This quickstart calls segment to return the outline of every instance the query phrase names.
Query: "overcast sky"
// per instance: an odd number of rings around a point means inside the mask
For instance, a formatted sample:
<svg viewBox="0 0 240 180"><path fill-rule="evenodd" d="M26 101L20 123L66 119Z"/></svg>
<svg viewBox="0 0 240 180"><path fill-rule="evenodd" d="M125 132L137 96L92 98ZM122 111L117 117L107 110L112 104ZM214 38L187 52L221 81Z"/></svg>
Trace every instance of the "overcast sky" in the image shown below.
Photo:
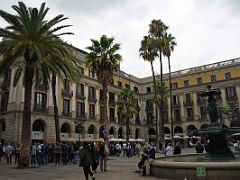
<svg viewBox="0 0 240 180"><path fill-rule="evenodd" d="M239 44L240 40L240 0L143 0L47 0L45 1L50 10L48 14L48 18L52 18L59 14L63 14L69 18L65 23L74 25L66 30L74 32L74 36L64 36L65 40L76 47L86 51L86 47L91 45L90 39L99 39L102 34L115 38L115 42L121 44L121 49L120 53L123 57L123 61L120 68L127 73L140 77L151 76L150 64L139 58L139 51L140 43L144 35L147 35L149 26L152 19L161 19L166 25L170 26L169 32L176 38L177 44L171 58L172 62L172 70L174 71L238 57L240 56ZM18 0L1 0L1 4L0 9L13 13L10 5L17 4ZM27 6L36 7L40 6L42 0L23 0ZM164 73L168 72L166 60L164 58ZM159 74L158 59L155 64L155 71ZM6 23L0 18L0 27L5 27Z"/></svg>

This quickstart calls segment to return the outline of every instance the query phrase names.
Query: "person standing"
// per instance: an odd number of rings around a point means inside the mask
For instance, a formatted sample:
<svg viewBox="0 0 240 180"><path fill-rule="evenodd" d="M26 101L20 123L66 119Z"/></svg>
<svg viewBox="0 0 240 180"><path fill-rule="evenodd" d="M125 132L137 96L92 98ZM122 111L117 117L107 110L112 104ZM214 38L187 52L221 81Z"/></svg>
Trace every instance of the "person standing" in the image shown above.
<svg viewBox="0 0 240 180"><path fill-rule="evenodd" d="M33 165L34 164L35 166L36 162L36 158L37 148L37 146L35 142L33 145L32 143L31 150L31 164Z"/></svg>
<svg viewBox="0 0 240 180"><path fill-rule="evenodd" d="M80 151L80 166L84 167L83 168L84 173L85 177L86 180L88 180L88 176L89 174L92 178L92 180L95 180L95 177L93 172L91 171L90 166L92 165L91 158L91 153L89 145L88 146L87 142L85 142L83 143L83 147Z"/></svg>
<svg viewBox="0 0 240 180"><path fill-rule="evenodd" d="M176 144L174 150L174 155L177 154L181 154L181 147L179 142L176 142Z"/></svg>
<svg viewBox="0 0 240 180"><path fill-rule="evenodd" d="M172 156L174 151L174 150L171 143L168 143L168 146L166 148L166 154L165 152L166 156Z"/></svg>
<svg viewBox="0 0 240 180"><path fill-rule="evenodd" d="M20 156L21 150L21 149L20 145L17 145L15 149L15 164L18 163L19 163Z"/></svg>
<svg viewBox="0 0 240 180"><path fill-rule="evenodd" d="M11 164L12 162L12 158L13 150L14 150L10 143L6 146L5 151L5 152L7 156L7 164Z"/></svg>
<svg viewBox="0 0 240 180"><path fill-rule="evenodd" d="M196 152L199 153L203 153L204 149L204 146L200 143L202 142L198 141L196 147Z"/></svg>
<svg viewBox="0 0 240 180"><path fill-rule="evenodd" d="M103 171L107 171L107 165L108 155L109 151L107 145L106 145L103 143L101 143L99 147L99 154L100 166L100 170Z"/></svg>
<svg viewBox="0 0 240 180"><path fill-rule="evenodd" d="M90 147L91 153L92 169L95 173L97 168L99 164L99 162L98 155L96 149L94 145L94 143L91 143Z"/></svg>

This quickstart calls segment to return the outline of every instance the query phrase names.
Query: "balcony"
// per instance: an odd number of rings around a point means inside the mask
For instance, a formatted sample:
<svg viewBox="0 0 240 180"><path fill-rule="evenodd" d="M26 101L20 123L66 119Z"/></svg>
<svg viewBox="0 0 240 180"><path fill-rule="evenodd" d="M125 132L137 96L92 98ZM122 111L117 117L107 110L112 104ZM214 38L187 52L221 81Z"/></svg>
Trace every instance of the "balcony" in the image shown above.
<svg viewBox="0 0 240 180"><path fill-rule="evenodd" d="M116 121L117 120L113 117L110 117L110 121L111 123L115 123Z"/></svg>
<svg viewBox="0 0 240 180"><path fill-rule="evenodd" d="M73 96L73 91L71 90L62 89L62 96L66 97L70 97L69 98Z"/></svg>
<svg viewBox="0 0 240 180"><path fill-rule="evenodd" d="M76 97L80 100L84 100L83 101L87 98L86 97L83 93L76 93Z"/></svg>
<svg viewBox="0 0 240 180"><path fill-rule="evenodd" d="M175 119L174 117L174 122L177 123L181 123L181 118L180 117L176 117Z"/></svg>
<svg viewBox="0 0 240 180"><path fill-rule="evenodd" d="M231 97L226 97L226 100L229 102L236 102L238 100L237 96L233 96Z"/></svg>
<svg viewBox="0 0 240 180"><path fill-rule="evenodd" d="M194 121L194 117L192 116L193 117L188 117L187 116L186 121Z"/></svg>
<svg viewBox="0 0 240 180"><path fill-rule="evenodd" d="M42 91L45 91L49 89L49 86L45 86L44 84L40 83L36 83L35 85L35 89Z"/></svg>
<svg viewBox="0 0 240 180"><path fill-rule="evenodd" d="M88 96L88 100L91 102L97 103L95 102L97 101L96 97L90 96Z"/></svg>
<svg viewBox="0 0 240 180"><path fill-rule="evenodd" d="M172 108L177 109L179 108L179 104L172 104Z"/></svg>
<svg viewBox="0 0 240 180"><path fill-rule="evenodd" d="M87 114L77 114L76 117L76 119L80 121L84 121L87 120Z"/></svg>
<svg viewBox="0 0 240 180"><path fill-rule="evenodd" d="M71 117L72 115L72 113L68 112L62 112L62 116L64 116Z"/></svg>
<svg viewBox="0 0 240 180"><path fill-rule="evenodd" d="M34 112L43 113L48 113L49 111L49 109L47 108L39 108L35 106L34 106L33 110Z"/></svg>
<svg viewBox="0 0 240 180"><path fill-rule="evenodd" d="M191 100L187 100L189 101L184 101L184 106L187 107L192 107L193 105L193 101Z"/></svg>

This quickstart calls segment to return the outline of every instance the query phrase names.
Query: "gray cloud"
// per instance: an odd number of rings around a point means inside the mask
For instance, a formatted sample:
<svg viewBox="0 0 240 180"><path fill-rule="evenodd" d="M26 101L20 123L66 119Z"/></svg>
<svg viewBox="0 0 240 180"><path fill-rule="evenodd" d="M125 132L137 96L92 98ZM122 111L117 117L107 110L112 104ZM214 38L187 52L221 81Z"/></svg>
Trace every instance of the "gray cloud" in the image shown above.
<svg viewBox="0 0 240 180"><path fill-rule="evenodd" d="M139 77L150 76L151 74L150 65L139 58L138 52L142 38L148 31L148 26L152 19L162 19L166 24L170 26L170 31L176 38L178 44L172 55L172 69L177 70L205 64L237 57L239 56L238 43L240 40L239 36L240 32L239 17L240 1L236 0L219 0L215 1L203 0L184 0L186 1L172 0L167 1L161 0L78 0L46 0L47 4L50 9L48 17L51 18L61 13L70 18L66 23L75 25L68 30L74 32L74 36L64 37L68 42L81 49L86 50L85 47L90 45L90 38L97 39L103 34L110 36L114 36L116 42L121 43L121 50L120 52L123 56L124 60L121 66L124 71ZM12 4L16 4L18 0L2 0L0 8L9 11ZM31 6L39 6L42 1L23 0ZM155 67L155 71L159 72L158 60L154 63ZM167 72L167 62L164 58L164 72ZM1 28L4 20L0 19Z"/></svg>

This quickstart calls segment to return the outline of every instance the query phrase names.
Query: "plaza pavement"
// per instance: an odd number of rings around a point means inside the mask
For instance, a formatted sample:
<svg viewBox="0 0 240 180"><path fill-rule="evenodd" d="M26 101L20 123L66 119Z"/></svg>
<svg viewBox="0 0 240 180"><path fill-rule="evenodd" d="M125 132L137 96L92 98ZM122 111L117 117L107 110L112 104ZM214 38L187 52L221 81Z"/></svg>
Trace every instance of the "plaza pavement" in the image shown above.
<svg viewBox="0 0 240 180"><path fill-rule="evenodd" d="M0 163L0 180L64 180L85 180L82 168L77 166L76 164L66 165L56 165L52 164L52 163L45 167L41 167L25 169L16 169L16 164L8 165L5 161ZM137 173L135 173L137 166L138 158L136 157L129 158L123 157L110 157L110 159L108 162L108 171L104 172L99 172L99 168L96 174L96 180L153 180L160 179L150 176L141 176ZM183 153L194 152L194 149L190 148L182 149ZM162 156L162 154L158 154L157 156ZM165 180L164 178L160 180Z"/></svg>

